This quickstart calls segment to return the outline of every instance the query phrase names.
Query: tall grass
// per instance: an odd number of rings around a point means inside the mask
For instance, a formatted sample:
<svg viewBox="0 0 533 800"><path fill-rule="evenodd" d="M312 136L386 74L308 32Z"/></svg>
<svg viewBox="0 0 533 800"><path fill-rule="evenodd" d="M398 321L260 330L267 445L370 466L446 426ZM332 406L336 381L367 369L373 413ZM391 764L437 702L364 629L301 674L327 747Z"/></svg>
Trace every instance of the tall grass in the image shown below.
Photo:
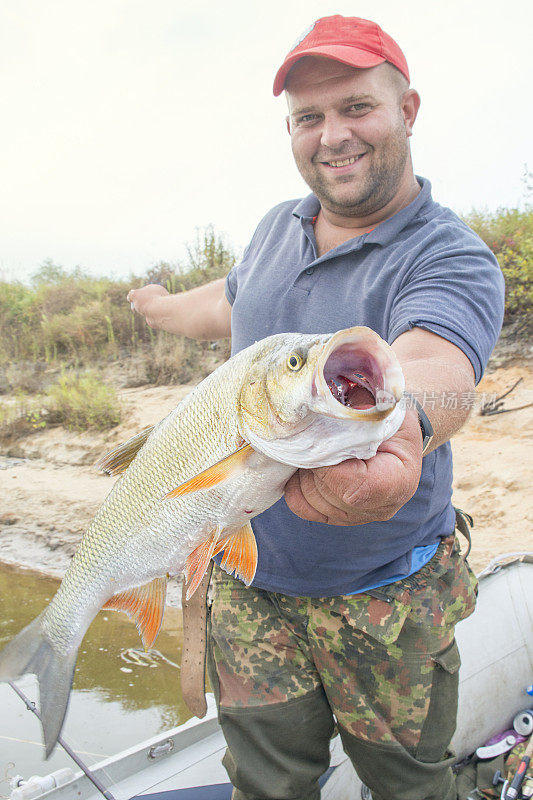
<svg viewBox="0 0 533 800"><path fill-rule="evenodd" d="M148 382L157 385L179 384L197 382L210 374L217 365L228 358L230 353L229 341L222 343L212 344L208 342L191 340L186 338L160 332L154 339L154 343L145 356L145 373Z"/></svg>
<svg viewBox="0 0 533 800"><path fill-rule="evenodd" d="M195 241L188 247L188 260L183 264L172 265L162 262L154 266L144 276L132 276L127 280L117 281L89 276L78 268L69 272L49 261L45 262L33 277L30 287L18 282L0 281L0 366L13 362L43 360L47 362L66 361L76 364L90 364L98 359L115 357L122 352L153 345L159 336L147 327L141 316L132 314L125 297L130 288L150 283L161 283L172 293L186 290L226 275L236 261L236 254L215 231L211 225L202 231L198 231Z"/></svg>

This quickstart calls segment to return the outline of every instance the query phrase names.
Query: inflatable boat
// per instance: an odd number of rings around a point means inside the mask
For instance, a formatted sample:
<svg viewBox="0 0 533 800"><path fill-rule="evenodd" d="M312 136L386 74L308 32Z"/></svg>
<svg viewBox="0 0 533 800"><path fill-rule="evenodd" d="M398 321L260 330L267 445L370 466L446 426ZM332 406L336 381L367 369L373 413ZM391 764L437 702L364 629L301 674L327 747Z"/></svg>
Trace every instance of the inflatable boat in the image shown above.
<svg viewBox="0 0 533 800"><path fill-rule="evenodd" d="M475 613L457 626L456 635L462 659L457 730L452 742L459 761L499 732L511 727L515 714L532 704L524 689L533 682L533 553L514 553L498 557L481 573L479 598ZM42 777L35 776L12 787L11 800L98 800L104 795L109 800L230 800L232 789L221 763L225 745L217 719L213 698L208 696L208 713L202 720L194 718L182 725L141 743L91 767L91 776L65 768ZM321 780L321 800L358 800L365 797L365 791L337 737L331 742L331 765Z"/></svg>

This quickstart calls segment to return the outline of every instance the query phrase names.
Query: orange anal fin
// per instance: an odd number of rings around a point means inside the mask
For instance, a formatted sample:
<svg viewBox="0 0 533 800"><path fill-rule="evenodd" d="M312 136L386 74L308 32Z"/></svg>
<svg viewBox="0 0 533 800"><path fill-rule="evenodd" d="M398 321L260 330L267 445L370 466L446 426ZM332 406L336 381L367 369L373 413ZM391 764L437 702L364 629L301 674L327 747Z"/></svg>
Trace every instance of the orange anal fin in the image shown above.
<svg viewBox="0 0 533 800"><path fill-rule="evenodd" d="M185 578L188 584L186 596L186 600L190 599L198 587L208 567L215 550L220 534L220 529L216 528L208 537L208 538L195 548L186 559L185 570Z"/></svg>
<svg viewBox="0 0 533 800"><path fill-rule="evenodd" d="M249 522L240 529L223 540L218 541L214 550L213 556L223 551L225 552L220 565L224 570L230 574L235 573L236 577L242 579L247 586L251 583L256 572L258 556L256 540L253 531Z"/></svg>
<svg viewBox="0 0 533 800"><path fill-rule="evenodd" d="M105 603L102 609L124 611L134 620L146 650L150 648L154 642L160 629L164 611L166 593L167 577L155 579L148 584L116 594Z"/></svg>
<svg viewBox="0 0 533 800"><path fill-rule="evenodd" d="M244 446L207 469L201 472L164 495L163 500L172 499L193 492L204 489L208 489L234 477L245 469L250 455L255 452L249 444Z"/></svg>
<svg viewBox="0 0 533 800"><path fill-rule="evenodd" d="M155 426L149 426L125 442L121 444L103 456L94 466L97 469L110 475L117 475L125 471L134 459L139 451L144 445L152 432Z"/></svg>

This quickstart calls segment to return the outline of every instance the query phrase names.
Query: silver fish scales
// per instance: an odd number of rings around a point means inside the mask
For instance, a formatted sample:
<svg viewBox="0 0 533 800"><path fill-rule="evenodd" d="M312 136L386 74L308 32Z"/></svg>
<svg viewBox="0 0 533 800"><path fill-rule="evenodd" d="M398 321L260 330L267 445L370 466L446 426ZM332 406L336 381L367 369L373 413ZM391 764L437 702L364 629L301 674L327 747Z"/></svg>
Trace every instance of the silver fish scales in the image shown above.
<svg viewBox="0 0 533 800"><path fill-rule="evenodd" d="M332 465L351 457L370 458L382 441L396 432L403 419L403 375L391 348L368 328L354 328L326 335L279 334L269 337L238 353L198 385L165 419L116 448L99 462L100 469L121 475L89 526L57 592L48 607L0 652L0 680L13 680L27 672L35 672L39 681L42 722L47 758L58 739L66 712L78 648L94 616L102 607L125 611L135 620L146 648L152 644L161 625L168 576L185 572L189 596L195 591L213 555L223 552L222 566L249 584L253 580L258 554L250 520L281 498L285 484L296 469Z"/></svg>

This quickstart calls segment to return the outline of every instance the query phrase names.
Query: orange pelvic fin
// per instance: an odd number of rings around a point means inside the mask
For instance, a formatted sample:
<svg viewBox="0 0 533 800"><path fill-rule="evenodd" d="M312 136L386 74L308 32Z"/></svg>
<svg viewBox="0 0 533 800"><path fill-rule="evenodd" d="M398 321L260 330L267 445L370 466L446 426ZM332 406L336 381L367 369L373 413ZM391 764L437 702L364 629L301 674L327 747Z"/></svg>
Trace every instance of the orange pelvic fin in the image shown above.
<svg viewBox="0 0 533 800"><path fill-rule="evenodd" d="M102 609L124 611L134 620L142 640L145 650L149 649L155 640L160 628L164 611L166 593L167 577L155 579L148 584L116 594L105 603Z"/></svg>
<svg viewBox="0 0 533 800"><path fill-rule="evenodd" d="M250 445L247 444L207 469L201 472L164 495L163 500L173 499L196 491L211 488L219 484L236 476L245 469L249 458L254 451Z"/></svg>
<svg viewBox="0 0 533 800"><path fill-rule="evenodd" d="M115 448L103 456L94 466L97 469L110 475L118 475L127 469L147 440L155 426L148 426L140 432Z"/></svg>
<svg viewBox="0 0 533 800"><path fill-rule="evenodd" d="M256 540L250 523L248 522L244 526L234 533L220 541L216 545L213 556L224 550L224 555L220 565L224 570L230 574L235 573L236 577L242 579L246 585L249 585L253 579L256 571L258 556Z"/></svg>
<svg viewBox="0 0 533 800"><path fill-rule="evenodd" d="M188 583L186 599L190 599L198 587L208 567L221 533L220 529L217 526L211 533L208 538L193 550L187 558L184 571L186 582Z"/></svg>

